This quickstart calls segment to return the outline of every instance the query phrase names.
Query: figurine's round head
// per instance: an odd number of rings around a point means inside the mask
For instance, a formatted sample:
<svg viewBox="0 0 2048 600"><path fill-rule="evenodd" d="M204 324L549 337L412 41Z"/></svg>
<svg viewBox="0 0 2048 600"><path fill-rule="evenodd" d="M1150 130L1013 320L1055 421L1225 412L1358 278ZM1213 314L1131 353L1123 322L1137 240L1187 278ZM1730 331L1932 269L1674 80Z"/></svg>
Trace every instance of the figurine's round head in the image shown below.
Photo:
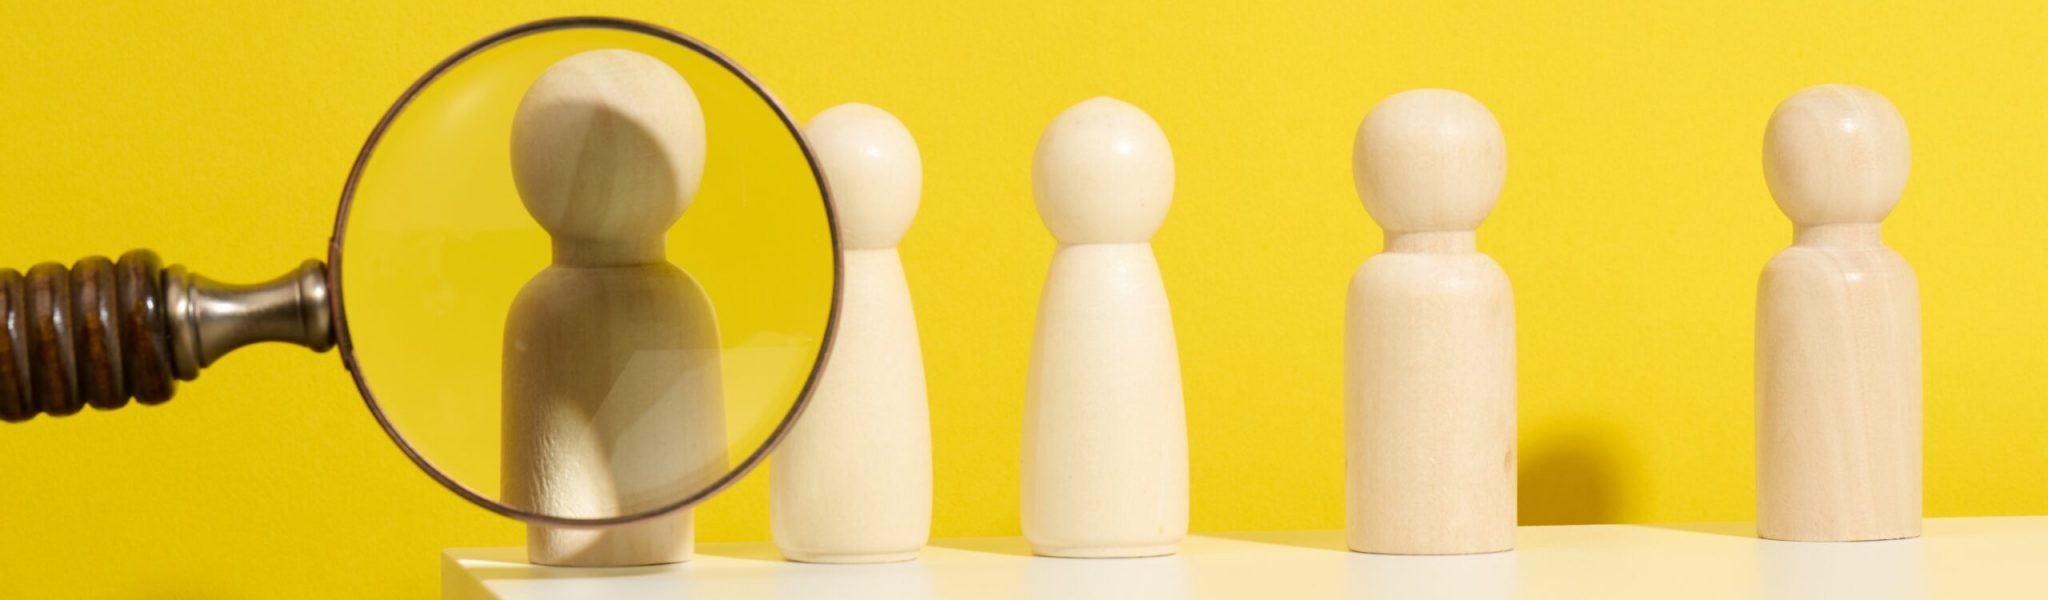
<svg viewBox="0 0 2048 600"><path fill-rule="evenodd" d="M921 159L914 139L902 123L889 113L867 104L852 103L836 106L816 115L803 130L824 172L833 196L836 216L841 227L843 246L852 249L875 249L895 247L907 232L918 210L922 182Z"/></svg>
<svg viewBox="0 0 2048 600"><path fill-rule="evenodd" d="M1910 162L1910 144L1904 121L1890 102L1875 92L1851 85L1831 84L1804 89L1779 104L1769 120L1764 143L1764 176L1778 206L1796 225L1851 224L1875 224L1885 218L1897 203L1905 188Z"/></svg>
<svg viewBox="0 0 2048 600"><path fill-rule="evenodd" d="M1174 170L1171 150L1161 128L1141 109L1113 98L1099 97L1079 103L1060 114L1045 130L1038 142L1033 163L1033 184L1038 212L1051 233L1064 244L1148 242L1164 221L1173 196Z"/></svg>
<svg viewBox="0 0 2048 600"><path fill-rule="evenodd" d="M1497 201L1505 179L1505 144L1498 122L1483 105L1463 93L1447 90L1423 89L1401 92L1386 99L1371 110L1358 129L1354 143L1353 168L1354 183L1368 213L1387 232L1474 231L1488 215Z"/></svg>
<svg viewBox="0 0 2048 600"><path fill-rule="evenodd" d="M705 160L705 127L698 101L687 81L665 63L647 55L624 50L596 50L571 56L550 66L527 90L513 118L511 148L513 176L525 208L557 240L604 242L659 239L684 211L699 187Z"/></svg>

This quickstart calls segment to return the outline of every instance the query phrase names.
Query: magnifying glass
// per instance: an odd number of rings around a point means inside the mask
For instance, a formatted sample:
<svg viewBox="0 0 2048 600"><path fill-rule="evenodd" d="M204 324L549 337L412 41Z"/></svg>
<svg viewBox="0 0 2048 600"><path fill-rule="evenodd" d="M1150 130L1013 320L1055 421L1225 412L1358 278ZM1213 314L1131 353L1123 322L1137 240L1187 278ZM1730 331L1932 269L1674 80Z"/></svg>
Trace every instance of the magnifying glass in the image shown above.
<svg viewBox="0 0 2048 600"><path fill-rule="evenodd" d="M528 23L484 38L439 63L403 93L371 132L344 185L325 263L310 259L286 276L256 285L226 285L162 262L149 250L0 272L0 418L10 421L163 402L208 366L244 344L277 340L338 353L377 422L419 467L450 490L485 509L543 528L575 531L668 518L725 488L761 461L802 410L822 367L838 313L839 253L824 177L791 116L759 83L725 56L688 37L653 25L610 18L567 18Z"/></svg>

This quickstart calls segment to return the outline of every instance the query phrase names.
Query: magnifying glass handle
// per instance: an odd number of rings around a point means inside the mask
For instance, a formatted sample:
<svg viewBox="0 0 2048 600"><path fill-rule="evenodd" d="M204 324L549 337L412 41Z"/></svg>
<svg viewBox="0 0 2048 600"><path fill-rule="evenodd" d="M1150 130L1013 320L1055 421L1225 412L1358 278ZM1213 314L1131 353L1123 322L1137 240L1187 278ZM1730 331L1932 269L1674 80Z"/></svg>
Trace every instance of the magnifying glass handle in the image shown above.
<svg viewBox="0 0 2048 600"><path fill-rule="evenodd" d="M236 348L263 341L290 342L322 353L335 344L324 264L310 259L282 277L252 285L223 284L191 273L181 266L163 267L155 252L135 249L115 261L97 256L81 259L68 268L54 261L34 266L24 273L0 268L0 420L19 423L40 413L61 416L77 413L87 404L99 409L121 408L131 399L143 404L157 404L172 398L178 380L193 381L201 370Z"/></svg>

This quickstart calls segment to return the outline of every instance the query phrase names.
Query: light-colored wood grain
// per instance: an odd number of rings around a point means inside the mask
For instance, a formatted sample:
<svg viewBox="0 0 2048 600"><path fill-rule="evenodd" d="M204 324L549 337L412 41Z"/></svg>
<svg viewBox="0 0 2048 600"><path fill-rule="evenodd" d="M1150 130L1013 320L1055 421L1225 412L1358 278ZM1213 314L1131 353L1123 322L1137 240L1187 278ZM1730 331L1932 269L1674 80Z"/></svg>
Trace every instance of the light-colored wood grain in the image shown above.
<svg viewBox="0 0 2048 600"><path fill-rule="evenodd" d="M1795 224L1795 244L1775 256L1765 267L1759 283L1756 326L1757 530L1763 538L1800 541L1854 541L1917 537L1921 514L1921 362L1919 297L1915 274L1905 259L1882 244L1879 225L1902 195L1911 157L1904 121L1888 101L1871 91L1841 84L1804 89L1781 104L1769 120L1764 151L1765 175L1777 204Z"/></svg>
<svg viewBox="0 0 2048 600"><path fill-rule="evenodd" d="M844 247L844 284L839 328L832 342L832 358L801 418L776 449L771 466L770 518L775 545L785 558L805 562L842 563L894 562L916 558L929 536L932 505L931 437L923 363L909 288L897 249L917 211L922 182L921 161L913 136L893 115L866 104L845 104L820 113L804 129L832 188Z"/></svg>
<svg viewBox="0 0 2048 600"><path fill-rule="evenodd" d="M665 258L664 235L689 205L704 166L704 126L695 96L681 76L653 57L611 49L578 54L553 65L533 84L519 106L512 132L513 173L524 205L553 239L553 262L523 286L507 317L504 344L502 499L513 506L556 517L598 518L640 513L683 500L727 471L721 367L715 314L701 286ZM691 558L691 516L685 511L603 530L528 527L528 559L541 565L618 566L678 562Z"/></svg>
<svg viewBox="0 0 2048 600"><path fill-rule="evenodd" d="M1027 379L1022 461L1022 531L1036 554L1071 557L1132 557L1174 554L1188 527L1187 439L1178 354L1166 292L1149 241L1162 223L1172 198L1174 177L1171 151L1160 127L1140 109L1115 99L1095 98L1073 106L1056 118L1039 140L1033 163L1033 184L1040 216L1059 242L1041 297Z"/></svg>
<svg viewBox="0 0 2048 600"><path fill-rule="evenodd" d="M1354 150L1354 181L1368 211L1386 232L1385 251L1368 259L1352 278L1346 314L1346 405L1347 541L1353 551L1392 554L1464 554L1512 549L1516 522L1516 352L1512 291L1504 271L1489 257L1476 251L1474 232L1496 203L1505 175L1504 142L1498 124L1484 106L1464 94L1442 90L1416 90L1394 95L1373 109L1359 129Z"/></svg>

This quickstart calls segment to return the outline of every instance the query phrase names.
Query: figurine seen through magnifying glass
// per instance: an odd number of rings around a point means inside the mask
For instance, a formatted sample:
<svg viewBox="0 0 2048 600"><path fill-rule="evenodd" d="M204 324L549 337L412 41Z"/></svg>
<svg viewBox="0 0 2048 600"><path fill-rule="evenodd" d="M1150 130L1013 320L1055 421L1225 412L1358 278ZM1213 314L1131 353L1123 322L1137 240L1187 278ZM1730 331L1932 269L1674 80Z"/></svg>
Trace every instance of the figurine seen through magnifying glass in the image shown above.
<svg viewBox="0 0 2048 600"><path fill-rule="evenodd" d="M541 75L521 100L512 128L511 162L521 202L552 238L553 262L522 287L506 320L503 371L502 489L505 503L522 509L569 517L606 517L656 509L707 485L727 471L718 330L709 297L692 277L667 260L665 236L690 204L702 176L706 153L704 120L695 93L680 75L656 58L624 50L597 50L564 58ZM602 530L528 526L528 555L534 563L573 566L616 566L680 562L691 558L691 514L685 511Z"/></svg>

